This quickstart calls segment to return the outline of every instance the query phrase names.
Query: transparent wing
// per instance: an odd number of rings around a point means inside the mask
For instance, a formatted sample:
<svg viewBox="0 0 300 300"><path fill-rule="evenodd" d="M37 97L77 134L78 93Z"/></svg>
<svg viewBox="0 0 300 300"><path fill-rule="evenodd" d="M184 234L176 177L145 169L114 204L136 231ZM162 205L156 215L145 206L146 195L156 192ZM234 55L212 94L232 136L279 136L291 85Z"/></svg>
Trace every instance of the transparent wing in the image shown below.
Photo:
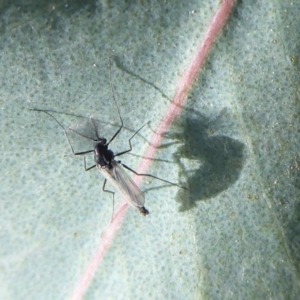
<svg viewBox="0 0 300 300"><path fill-rule="evenodd" d="M134 206L139 208L144 206L145 200L143 193L126 172L120 163L114 160L112 162L113 169L108 169L98 168L111 185L112 184L117 191L122 195L125 196L127 202Z"/></svg>

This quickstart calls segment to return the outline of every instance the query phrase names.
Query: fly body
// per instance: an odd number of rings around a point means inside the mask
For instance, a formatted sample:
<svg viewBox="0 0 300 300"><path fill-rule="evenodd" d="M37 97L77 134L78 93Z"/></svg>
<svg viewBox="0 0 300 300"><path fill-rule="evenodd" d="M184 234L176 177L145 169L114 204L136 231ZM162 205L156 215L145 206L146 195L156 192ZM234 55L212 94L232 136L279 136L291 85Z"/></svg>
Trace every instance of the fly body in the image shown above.
<svg viewBox="0 0 300 300"><path fill-rule="evenodd" d="M119 194L123 196L127 202L133 206L137 207L142 214L145 215L149 214L149 212L144 206L145 200L144 196L142 192L126 172L122 166L121 162L114 159L114 153L108 147L107 140L101 137L95 145L94 150L94 158L96 165L98 169L109 183L119 192ZM94 124L93 119L91 119L93 124Z"/></svg>
<svg viewBox="0 0 300 300"><path fill-rule="evenodd" d="M75 133L87 139L94 141L94 149L81 152L75 152L68 136L67 130L64 127L56 118L56 117L46 110L36 109L31 109L31 110L45 113L55 120L55 121L63 130L74 155L79 156L94 153L94 158L95 164L92 166L87 168L85 158L84 156L84 165L86 172L96 167L102 174L105 178L102 189L104 191L112 194L114 200L114 192L105 189L107 181L114 187L116 191L120 193L129 204L137 208L144 216L150 213L144 206L145 200L143 193L130 177L124 169L124 168L139 176L148 176L166 183L177 186L181 188L181 186L179 185L149 174L144 174L138 173L119 161L115 161L115 157L120 156L129 152L132 150L131 140L147 123L142 126L139 130L134 133L128 141L129 149L115 154L109 148L109 144L113 141L123 128L123 120L120 113L119 107L116 101L111 80L111 71L110 74L110 86L112 93L114 102L116 106L121 124L119 128L108 142L106 139L99 136L96 124L93 118L91 116L90 120L93 127L96 138L92 138L78 132L71 128L68 128Z"/></svg>
<svg viewBox="0 0 300 300"><path fill-rule="evenodd" d="M120 161L115 161L117 160L112 159L109 165L103 166L97 164L98 169L109 183L114 187L116 191L118 191L120 195L122 195L127 202L133 206L138 208L140 212L144 215L150 214L149 212L144 206L145 200L143 192L139 188L125 171Z"/></svg>

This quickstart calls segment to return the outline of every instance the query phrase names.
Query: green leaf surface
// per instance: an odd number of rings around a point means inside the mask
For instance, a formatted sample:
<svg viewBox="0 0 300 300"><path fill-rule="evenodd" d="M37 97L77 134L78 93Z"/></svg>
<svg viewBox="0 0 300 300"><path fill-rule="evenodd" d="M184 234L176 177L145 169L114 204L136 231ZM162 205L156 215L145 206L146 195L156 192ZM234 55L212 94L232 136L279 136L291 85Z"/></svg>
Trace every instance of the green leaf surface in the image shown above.
<svg viewBox="0 0 300 300"><path fill-rule="evenodd" d="M179 117L168 132L148 172L171 181L184 183L189 187L188 192L145 178L142 185L150 215L144 217L131 207L87 290L84 299L298 299L300 293L299 272L300 259L299 150L299 55L300 1L237 1L226 26L215 43L191 91ZM133 139L133 153L122 157L122 162L135 169L148 146L154 129L164 117L179 80L201 41L221 1L85 1L63 2L56 0L51 5L38 1L0 4L0 116L1 120L0 229L0 299L67 299L71 297L101 241L101 236L110 224L113 209L111 195L102 192L102 175L94 169L85 173L82 158L74 157L61 128L45 114L29 110L33 108L52 110L64 126L82 127L92 114L99 122L100 134L109 139L118 127L119 119L109 85L109 57L112 57L111 74L114 92L126 126L111 147L116 153L128 148L128 138L147 121L151 123ZM93 144L74 135L70 138L77 151L92 149ZM88 156L87 163L92 165L94 157Z"/></svg>

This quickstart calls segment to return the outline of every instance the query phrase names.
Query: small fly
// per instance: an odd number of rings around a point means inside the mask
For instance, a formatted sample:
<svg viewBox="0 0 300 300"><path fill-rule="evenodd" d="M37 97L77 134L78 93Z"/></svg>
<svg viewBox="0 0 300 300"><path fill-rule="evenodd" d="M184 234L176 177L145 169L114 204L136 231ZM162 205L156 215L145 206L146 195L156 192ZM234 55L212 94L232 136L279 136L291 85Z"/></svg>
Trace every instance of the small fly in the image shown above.
<svg viewBox="0 0 300 300"><path fill-rule="evenodd" d="M109 75L110 81L110 86L115 104L117 108L119 117L121 124L119 128L108 142L106 139L99 136L95 120L90 116L90 120L94 130L96 139L89 137L78 132L71 128L68 128L75 133L94 142L94 147L93 149L81 152L75 152L69 138L66 130L64 127L49 111L40 109L30 109L33 111L42 112L52 117L63 130L74 155L79 156L88 154L93 152L95 164L90 167L86 168L86 161L84 156L84 167L86 172L96 167L102 174L105 178L102 189L104 191L112 194L114 199L114 192L106 189L105 188L107 181L115 188L115 190L121 194L129 204L135 207L145 216L149 214L149 211L144 207L145 199L143 193L126 172L124 168L139 176L145 176L154 178L166 183L182 188L179 184L173 183L150 174L144 174L138 173L127 166L120 161L115 160L115 158L131 151L132 149L131 141L133 138L147 123L143 125L140 129L133 134L128 141L129 145L129 149L116 154L111 150L109 148L110 143L114 140L123 128L123 120L121 116L119 107L115 98L113 88L111 81L111 71Z"/></svg>

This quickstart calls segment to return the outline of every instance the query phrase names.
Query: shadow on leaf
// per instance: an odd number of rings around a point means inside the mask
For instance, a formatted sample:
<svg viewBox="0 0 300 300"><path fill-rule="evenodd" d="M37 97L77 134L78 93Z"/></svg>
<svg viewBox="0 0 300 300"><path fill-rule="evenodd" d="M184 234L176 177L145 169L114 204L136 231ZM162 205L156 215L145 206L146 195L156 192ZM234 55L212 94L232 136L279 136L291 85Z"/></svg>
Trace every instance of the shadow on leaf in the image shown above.
<svg viewBox="0 0 300 300"><path fill-rule="evenodd" d="M180 175L187 178L186 183L188 190L180 189L175 200L181 204L179 211L185 211L195 207L195 202L212 198L227 189L237 181L241 172L245 159L245 147L243 143L229 137L215 135L210 130L210 122L206 117L199 115L193 117L189 117L183 121L183 132L179 134L171 134L170 137L184 141L184 144L178 148L178 150L174 155L174 160L180 165L182 170ZM183 161L185 158L189 161L194 161L197 168L191 171L186 171Z"/></svg>

